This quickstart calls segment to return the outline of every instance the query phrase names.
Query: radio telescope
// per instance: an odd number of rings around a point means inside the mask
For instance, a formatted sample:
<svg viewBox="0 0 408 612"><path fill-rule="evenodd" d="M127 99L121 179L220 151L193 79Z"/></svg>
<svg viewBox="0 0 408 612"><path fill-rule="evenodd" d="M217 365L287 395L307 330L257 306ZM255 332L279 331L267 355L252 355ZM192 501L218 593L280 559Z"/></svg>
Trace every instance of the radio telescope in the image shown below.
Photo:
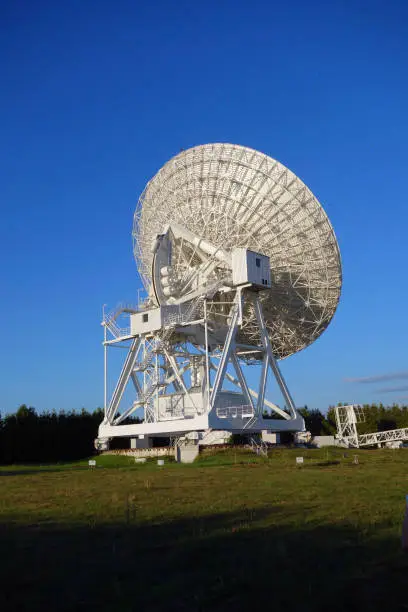
<svg viewBox="0 0 408 612"><path fill-rule="evenodd" d="M299 431L304 429L304 423L295 406L277 362L305 348L317 339L330 323L338 304L341 288L341 265L338 245L331 225L321 205L304 183L282 164L262 153L243 146L217 143L198 146L181 152L166 163L149 182L139 200L134 217L133 237L135 258L147 295L146 301L136 307L121 306L104 318L105 376L105 418L99 429L100 445L115 436L174 436L193 431L204 437L211 431L258 432L264 429L276 431ZM107 383L107 347L119 343L129 348L121 373L109 401ZM123 408L121 402L129 380L133 383L136 399ZM268 399L270 383L275 380L283 398L281 405ZM139 410L143 415L143 422L135 425L130 418ZM128 328L120 327L119 322L125 315L130 319Z"/></svg>

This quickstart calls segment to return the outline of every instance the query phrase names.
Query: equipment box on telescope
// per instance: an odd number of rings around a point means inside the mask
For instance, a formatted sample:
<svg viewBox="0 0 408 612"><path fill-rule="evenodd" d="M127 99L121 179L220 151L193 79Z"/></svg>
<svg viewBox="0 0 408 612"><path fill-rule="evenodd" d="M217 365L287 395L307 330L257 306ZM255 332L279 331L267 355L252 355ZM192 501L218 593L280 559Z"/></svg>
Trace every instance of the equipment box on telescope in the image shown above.
<svg viewBox="0 0 408 612"><path fill-rule="evenodd" d="M232 250L232 272L234 285L241 285L250 283L257 288L263 289L271 287L270 261L268 256L243 248L237 248Z"/></svg>
<svg viewBox="0 0 408 612"><path fill-rule="evenodd" d="M138 312L130 316L131 324L131 335L143 335L150 334L163 328L170 325L182 325L188 322L189 304L182 304L178 305L169 305Z"/></svg>

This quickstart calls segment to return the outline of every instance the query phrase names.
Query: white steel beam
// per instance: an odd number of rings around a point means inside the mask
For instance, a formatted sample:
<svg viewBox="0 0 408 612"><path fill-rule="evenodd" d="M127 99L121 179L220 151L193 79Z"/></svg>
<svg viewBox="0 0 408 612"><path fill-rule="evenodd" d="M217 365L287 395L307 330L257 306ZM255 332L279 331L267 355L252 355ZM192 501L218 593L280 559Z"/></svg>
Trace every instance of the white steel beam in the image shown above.
<svg viewBox="0 0 408 612"><path fill-rule="evenodd" d="M222 353L219 366L217 370L213 387L211 391L210 402L211 410L214 408L218 394L221 389L231 352L233 348L235 336L237 331L237 323L239 312L238 304L235 302L232 308L233 312L232 313L230 327L229 327Z"/></svg>
<svg viewBox="0 0 408 612"><path fill-rule="evenodd" d="M295 405L285 381L281 373L274 355L273 354L268 332L263 317L261 304L257 298L254 302L256 316L261 334L261 337L264 348L267 353L269 360L269 364L273 372L289 410L293 418L297 418L298 414Z"/></svg>
<svg viewBox="0 0 408 612"><path fill-rule="evenodd" d="M164 348L164 352L171 366L176 377L184 392L191 402L197 413L197 408L195 403L185 384L183 379L180 374L176 360L173 355L169 354L167 350Z"/></svg>
<svg viewBox="0 0 408 612"><path fill-rule="evenodd" d="M255 408L252 396L251 395L245 378L243 374L238 360L235 354L234 355L234 348L231 353L231 360L234 367L238 376L239 382L244 395L248 403L251 407L254 414L255 414Z"/></svg>
<svg viewBox="0 0 408 612"><path fill-rule="evenodd" d="M127 384L130 376L133 371L134 365L139 352L141 343L140 338L137 337L133 339L120 374L118 381L110 401L107 413L107 419L110 423L115 415Z"/></svg>
<svg viewBox="0 0 408 612"><path fill-rule="evenodd" d="M290 419L290 415L286 412L281 409L275 404L264 398L263 404L281 416L285 419ZM225 376L231 383L240 388L241 388L239 381L228 372L226 372ZM252 397L258 401L259 395L256 391L249 387L249 391ZM217 372L217 367L210 361L210 368Z"/></svg>
<svg viewBox="0 0 408 612"><path fill-rule="evenodd" d="M269 363L269 357L266 352L263 357L262 365L262 369L260 378L259 391L256 409L257 415L263 415L263 408L265 399L265 395L267 380L268 371Z"/></svg>

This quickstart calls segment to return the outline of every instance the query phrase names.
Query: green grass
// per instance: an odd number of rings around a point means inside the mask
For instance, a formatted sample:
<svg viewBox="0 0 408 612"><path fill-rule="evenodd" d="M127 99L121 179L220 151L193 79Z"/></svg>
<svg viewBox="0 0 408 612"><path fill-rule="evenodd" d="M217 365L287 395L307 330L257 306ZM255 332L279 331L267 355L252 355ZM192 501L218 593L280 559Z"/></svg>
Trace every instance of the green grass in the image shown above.
<svg viewBox="0 0 408 612"><path fill-rule="evenodd" d="M263 604L276 610L406 610L407 556L401 551L400 534L408 483L408 450L345 451L337 450L275 449L267 460L241 450L230 449L201 455L194 465L183 466L167 460L163 468L153 459L141 465L126 457L99 456L96 469L90 469L86 461L48 466L7 466L0 468L0 529L1 571L0 610L247 610ZM304 456L304 466L296 466L295 456ZM353 456L358 455L359 465L353 464Z"/></svg>

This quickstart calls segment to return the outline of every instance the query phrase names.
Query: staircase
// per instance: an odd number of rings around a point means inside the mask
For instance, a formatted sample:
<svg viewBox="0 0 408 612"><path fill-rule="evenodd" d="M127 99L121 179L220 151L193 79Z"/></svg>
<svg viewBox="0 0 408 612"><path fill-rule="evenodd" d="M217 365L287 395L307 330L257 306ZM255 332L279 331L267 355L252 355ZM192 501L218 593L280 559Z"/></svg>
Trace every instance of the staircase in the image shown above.
<svg viewBox="0 0 408 612"><path fill-rule="evenodd" d="M142 371L147 369L152 363L155 354L159 351L160 347L164 345L174 332L176 326L182 322L178 315L170 323L166 328L154 347L152 348L143 360L137 365L137 369ZM165 384L160 378L161 377L152 376L149 383L148 387L140 397L140 404L146 404L150 400L158 387ZM183 318L183 322L186 322L190 321L205 297L201 296L193 301L190 307Z"/></svg>
<svg viewBox="0 0 408 612"><path fill-rule="evenodd" d="M102 322L102 323L110 332L115 338L125 337L130 335L130 327L123 328L119 327L116 321L119 316L123 313L127 313L131 314L137 312L137 308L132 305L128 304L119 304L116 308L107 315Z"/></svg>
<svg viewBox="0 0 408 612"><path fill-rule="evenodd" d="M152 364L155 356L166 343L174 332L176 325L185 324L193 320L200 306L205 298L205 296L200 296L192 301L185 313L182 315L178 314L170 320L164 329L162 334L141 361L135 364L136 358L137 338L134 338L119 379L111 399L108 410L108 419L114 415L124 392L125 384L133 370L142 371L148 370ZM102 323L116 339L123 338L130 335L130 328L120 328L117 323L117 318L123 313L136 313L137 309L131 305L121 304L104 318ZM147 406L159 386L167 386L163 379L154 373L152 373L148 385L139 396L133 406L138 405L144 405L154 421L154 416L152 408ZM125 416L133 410L133 407L115 420L117 424L123 420Z"/></svg>
<svg viewBox="0 0 408 612"><path fill-rule="evenodd" d="M243 427L244 429L248 429L251 428L253 424L257 421L257 415L255 414L245 423Z"/></svg>
<svg viewBox="0 0 408 612"><path fill-rule="evenodd" d="M162 379L159 374L157 377L154 373L150 379L150 383L146 390L141 396L141 400L143 404L147 403L152 397L157 388L161 386L167 386L167 385Z"/></svg>
<svg viewBox="0 0 408 612"><path fill-rule="evenodd" d="M258 437L252 436L249 441L249 445L251 449L255 454L260 455L264 457L268 457L268 447L265 443L261 438L260 436Z"/></svg>
<svg viewBox="0 0 408 612"><path fill-rule="evenodd" d="M198 309L203 303L206 296L202 295L192 301L191 305L187 312L185 317L186 321L186 322L190 322L195 319L195 315L197 314Z"/></svg>
<svg viewBox="0 0 408 612"><path fill-rule="evenodd" d="M143 360L137 363L135 369L138 371L144 371L151 365L155 355L161 343L162 342L158 341L155 346L155 347L150 350L146 355Z"/></svg>
<svg viewBox="0 0 408 612"><path fill-rule="evenodd" d="M119 327L116 323L116 319L110 317L106 319L103 323L105 326L115 338L119 338L124 336L127 335L128 328L124 329L120 328Z"/></svg>

